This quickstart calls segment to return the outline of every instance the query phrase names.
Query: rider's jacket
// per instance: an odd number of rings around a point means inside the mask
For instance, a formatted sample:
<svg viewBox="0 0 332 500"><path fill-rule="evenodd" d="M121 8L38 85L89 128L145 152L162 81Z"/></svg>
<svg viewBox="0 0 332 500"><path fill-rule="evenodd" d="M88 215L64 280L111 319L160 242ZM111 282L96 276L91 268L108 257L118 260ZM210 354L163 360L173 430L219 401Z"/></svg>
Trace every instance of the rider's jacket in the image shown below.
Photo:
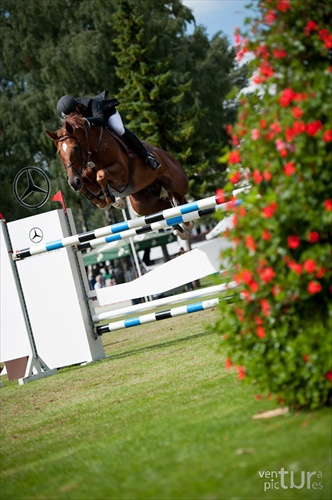
<svg viewBox="0 0 332 500"><path fill-rule="evenodd" d="M109 92L105 90L100 94L92 98L86 97L78 97L74 99L81 105L82 109L82 113L84 117L88 120L91 127L100 126L105 126L109 117L113 115L116 111L115 106L119 105L119 101L115 98L111 99L106 99L108 93Z"/></svg>

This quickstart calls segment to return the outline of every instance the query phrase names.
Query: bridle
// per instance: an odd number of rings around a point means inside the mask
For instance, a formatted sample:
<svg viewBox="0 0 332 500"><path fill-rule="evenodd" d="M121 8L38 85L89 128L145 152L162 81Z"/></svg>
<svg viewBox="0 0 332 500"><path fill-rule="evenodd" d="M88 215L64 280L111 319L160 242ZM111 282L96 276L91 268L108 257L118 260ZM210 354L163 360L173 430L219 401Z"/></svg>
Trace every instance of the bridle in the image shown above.
<svg viewBox="0 0 332 500"><path fill-rule="evenodd" d="M69 163L63 165L66 171L70 168L75 171L78 176L82 175L86 169L92 161L92 158L97 152L101 143L104 128L100 126L100 132L98 141L96 146L93 152L89 151L89 141L87 132L86 125L84 125L85 140L86 144L85 146L82 141L72 134L68 134L61 138L56 142L64 142L69 139L73 139L77 142L79 150L80 156L79 158L69 162ZM80 162L82 167L80 174L73 166L74 164ZM84 157L84 152L86 159L84 163Z"/></svg>

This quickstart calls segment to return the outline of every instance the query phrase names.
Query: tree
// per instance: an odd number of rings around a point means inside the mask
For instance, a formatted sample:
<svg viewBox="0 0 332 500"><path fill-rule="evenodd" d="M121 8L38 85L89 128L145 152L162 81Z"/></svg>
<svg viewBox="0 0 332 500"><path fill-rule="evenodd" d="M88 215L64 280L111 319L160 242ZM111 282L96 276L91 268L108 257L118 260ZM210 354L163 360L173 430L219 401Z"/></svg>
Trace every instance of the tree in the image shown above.
<svg viewBox="0 0 332 500"><path fill-rule="evenodd" d="M245 80L234 76L244 72L235 68L234 52L222 36L218 34L210 41L202 28L198 27L193 35L188 37L185 32L187 24L194 21L192 13L180 0L92 0L14 0L3 0L0 12L0 41L2 49L0 60L2 70L0 92L0 181L3 188L0 209L9 221L28 215L27 210L17 205L12 194L12 183L17 172L24 166L39 166L49 174L53 193L62 188L68 205L73 208L75 218L82 221L78 226L91 225L94 211L90 203L68 189L65 173L55 155L54 146L46 136L45 129L55 130L60 126L55 110L56 102L61 95L94 95L105 89L122 100L120 110L127 125L141 137L170 151L184 164L190 180L190 194L195 197L205 196L213 192L225 167L217 160L228 139L224 125L235 118L236 110L230 108L226 96L236 79L243 85ZM49 201L41 210L49 210L52 205ZM112 210L107 214L116 216L117 211Z"/></svg>
<svg viewBox="0 0 332 500"><path fill-rule="evenodd" d="M256 57L253 63L253 81L260 84L260 89L243 98L238 122L232 133L234 149L229 154L230 171L228 188L238 183L251 181L252 187L241 207L235 210L234 227L229 236L236 246L229 253L233 266L232 276L238 284L231 306L222 305L222 317L218 326L229 349L231 360L238 370L239 378L254 381L264 391L272 393L281 401L294 407L307 406L314 408L325 404L330 399L332 378L331 355L332 310L331 305L331 168L332 137L331 108L331 59L332 37L329 23L332 7L328 2L309 0L261 0L259 8L259 16L252 24L252 34L248 43L239 50L251 50Z"/></svg>
<svg viewBox="0 0 332 500"><path fill-rule="evenodd" d="M54 108L58 99L62 94L85 95L92 95L106 88L115 89L115 79L111 43L111 30L110 19L114 2L102 0L95 1L93 6L89 0L44 0L40 2L18 0L14 2L3 0L0 15L0 42L2 47L1 62L2 71L0 93L0 102L2 111L0 119L0 141L1 145L0 162L0 178L3 189L0 208L9 220L29 215L28 211L17 205L12 194L12 183L17 172L24 166L33 165L43 168L50 177L53 192L63 189L68 204L86 220L90 211L90 205L67 187L65 173L55 155L54 146L45 135L45 129L54 130L59 127L59 121ZM53 205L49 202L41 210L48 210Z"/></svg>

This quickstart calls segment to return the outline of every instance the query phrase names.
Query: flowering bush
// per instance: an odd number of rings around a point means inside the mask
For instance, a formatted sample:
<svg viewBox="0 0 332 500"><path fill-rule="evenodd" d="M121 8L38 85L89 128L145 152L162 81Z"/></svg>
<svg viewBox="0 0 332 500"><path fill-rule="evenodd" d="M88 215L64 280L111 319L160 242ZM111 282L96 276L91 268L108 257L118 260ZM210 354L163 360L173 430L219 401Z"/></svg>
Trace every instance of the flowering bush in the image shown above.
<svg viewBox="0 0 332 500"><path fill-rule="evenodd" d="M217 325L230 354L226 368L236 367L240 379L255 381L266 394L272 393L281 401L294 407L307 406L313 408L326 404L332 387L331 346L331 249L332 179L331 65L332 34L330 30L331 3L318 0L260 0L257 19L253 20L251 31L246 40L235 34L239 60L246 52L254 52L255 58L251 63L253 70L253 81L260 84L258 90L242 97L237 126L228 128L233 149L229 154L229 181L225 191L249 182L253 188L243 198L244 204L234 210L234 228L228 233L235 245L228 253L233 264L234 279L238 284L232 305L221 304L222 316Z"/></svg>

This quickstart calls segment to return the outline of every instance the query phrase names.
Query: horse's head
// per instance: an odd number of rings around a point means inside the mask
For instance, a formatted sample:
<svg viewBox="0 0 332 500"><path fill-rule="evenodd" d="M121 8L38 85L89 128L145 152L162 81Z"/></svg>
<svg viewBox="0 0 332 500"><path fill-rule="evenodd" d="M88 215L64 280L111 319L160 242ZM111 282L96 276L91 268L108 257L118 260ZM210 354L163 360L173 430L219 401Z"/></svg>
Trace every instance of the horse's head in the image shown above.
<svg viewBox="0 0 332 500"><path fill-rule="evenodd" d="M57 152L66 171L68 178L68 183L74 191L78 191L82 189L83 183L82 176L83 172L87 165L88 161L88 139L85 120L80 115L69 115L65 121L61 129L55 132L46 131L46 133L55 144L57 148Z"/></svg>

